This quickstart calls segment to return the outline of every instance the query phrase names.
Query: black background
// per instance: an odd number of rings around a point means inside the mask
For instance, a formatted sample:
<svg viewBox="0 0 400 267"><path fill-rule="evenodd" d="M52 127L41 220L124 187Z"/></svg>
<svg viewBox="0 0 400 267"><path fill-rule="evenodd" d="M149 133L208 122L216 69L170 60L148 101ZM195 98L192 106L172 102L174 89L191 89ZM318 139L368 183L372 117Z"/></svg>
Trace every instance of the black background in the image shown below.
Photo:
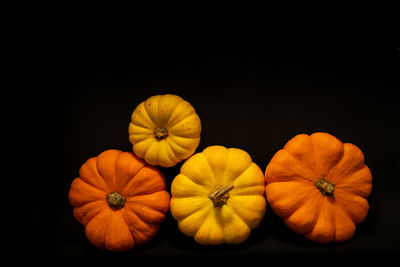
<svg viewBox="0 0 400 267"><path fill-rule="evenodd" d="M398 118L400 114L396 91L399 87L400 44L395 32L359 34L354 33L320 36L316 34L305 35L275 36L260 32L226 36L220 33L196 35L185 32L174 34L167 30L143 35L135 31L112 37L85 29L56 40L48 64L52 76L48 81L53 90L35 93L43 99L38 109L42 122L35 125L48 146L41 144L47 153L43 179L34 203L34 227L32 234L36 255L40 259L52 257L59 263L113 263L134 264L140 262L158 261L178 263L228 261L296 262L303 259L307 262L329 263L342 261L367 262L372 259L392 260L394 255L400 252L399 239L398 189L400 185L398 174L400 170ZM131 151L127 130L131 113L138 104L154 94L178 94L194 106L202 122L202 134L198 152L211 145L221 145L240 148L248 152L263 171L276 151L297 134L321 131L331 133L342 141L355 144L364 152L366 161L373 174L373 191L369 198L370 211L365 221L358 226L354 237L346 242L337 244L316 244L290 231L268 206L263 220L246 241L239 245L202 246L180 232L175 221L169 212L157 236L145 245L124 253L113 253L95 248L86 238L83 227L74 218L68 199L69 188L81 165L88 159L110 148ZM167 181L169 193L172 180L179 172L180 164L172 168L161 168Z"/></svg>

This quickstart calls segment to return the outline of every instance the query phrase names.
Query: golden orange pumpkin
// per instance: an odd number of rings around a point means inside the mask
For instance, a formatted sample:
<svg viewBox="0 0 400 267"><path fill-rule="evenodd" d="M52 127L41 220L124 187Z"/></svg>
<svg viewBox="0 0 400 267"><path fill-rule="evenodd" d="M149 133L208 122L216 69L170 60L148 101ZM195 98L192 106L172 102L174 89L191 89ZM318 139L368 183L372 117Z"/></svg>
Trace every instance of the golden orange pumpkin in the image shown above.
<svg viewBox="0 0 400 267"><path fill-rule="evenodd" d="M358 147L350 143L343 143L335 137L327 133L315 133L311 135L301 134L288 141L286 145L273 156L266 169L265 175L267 183L266 190L267 201L278 216L282 217L285 224L295 232L304 235L311 240L323 243L334 241L339 242L345 241L353 236L357 224L364 221L370 207L366 198L370 194L372 187L372 176L370 170L364 162L364 155Z"/></svg>
<svg viewBox="0 0 400 267"><path fill-rule="evenodd" d="M189 157L194 153L200 142L201 124L200 119L195 110L190 103L175 95L168 94L164 95L156 95L139 104L132 113L131 120L129 127L129 139L133 146L134 153L151 165L158 165L164 167L170 167Z"/></svg>

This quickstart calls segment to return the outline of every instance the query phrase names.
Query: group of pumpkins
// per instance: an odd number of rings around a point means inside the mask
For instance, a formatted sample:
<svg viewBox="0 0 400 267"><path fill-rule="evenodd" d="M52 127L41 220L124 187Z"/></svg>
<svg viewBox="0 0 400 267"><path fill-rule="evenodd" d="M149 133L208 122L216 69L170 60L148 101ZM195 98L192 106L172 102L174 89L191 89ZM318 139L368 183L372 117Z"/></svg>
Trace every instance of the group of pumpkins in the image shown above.
<svg viewBox="0 0 400 267"><path fill-rule="evenodd" d="M86 161L79 170L79 177L73 180L69 193L69 199L74 209L74 217L84 225L87 238L96 247L113 251L125 251L148 241L155 236L169 209L177 221L180 231L201 244L217 245L222 243L235 244L245 241L251 232L260 222L265 214L267 201L272 209L291 230L317 242L340 242L351 238L355 231L355 225L363 221L369 209L368 202L365 198L371 193L372 177L369 168L365 165L362 151L353 144L343 143L330 134L319 132L311 135L301 134L294 137L272 157L264 173L252 160L248 153L240 149L221 146L211 146L193 155L200 142L201 122L194 108L179 96L167 94L153 96L138 105L132 114L129 126L129 139L133 146L133 152L124 152L117 150L108 150ZM186 159L171 186L171 198L166 189L166 182L162 173L154 166L171 167Z"/></svg>

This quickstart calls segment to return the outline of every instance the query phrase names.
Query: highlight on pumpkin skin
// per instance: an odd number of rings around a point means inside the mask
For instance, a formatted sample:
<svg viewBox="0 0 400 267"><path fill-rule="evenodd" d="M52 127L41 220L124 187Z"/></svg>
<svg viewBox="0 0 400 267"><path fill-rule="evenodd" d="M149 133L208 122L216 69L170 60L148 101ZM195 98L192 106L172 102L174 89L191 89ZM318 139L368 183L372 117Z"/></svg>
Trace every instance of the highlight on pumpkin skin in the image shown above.
<svg viewBox="0 0 400 267"><path fill-rule="evenodd" d="M362 222L368 214L369 206L366 197L370 194L372 187L372 176L370 170L364 162L364 155L358 147L349 143L343 143L330 134L317 132L311 135L300 134L288 141L286 145L273 156L265 171L267 200L274 212L283 219L284 223L295 232L304 236L313 241L322 243L333 242L342 242L351 238L355 234L356 225Z"/></svg>
<svg viewBox="0 0 400 267"><path fill-rule="evenodd" d="M170 207L172 216L177 220L180 231L189 237L193 237L196 242L206 245L216 245L224 243L231 244L237 244L246 240L250 234L251 230L258 226L264 215L266 208L264 175L260 168L253 162L249 154L241 149L233 148L226 148L222 146L210 146L185 161L181 168L180 172L174 179L171 186L171 198Z"/></svg>
<svg viewBox="0 0 400 267"><path fill-rule="evenodd" d="M147 242L155 236L164 220L169 209L170 196L166 190L166 182L161 172L156 168L147 164L133 153L116 150L106 150L97 157L90 158L82 165L79 171L79 177L73 180L69 193L69 200L74 209L74 216L85 228L85 232L89 241L98 248L113 251L125 251Z"/></svg>
<svg viewBox="0 0 400 267"><path fill-rule="evenodd" d="M175 95L169 94L163 95L156 95L149 98L136 107L131 116L131 121L128 129L129 139L133 146L133 150L136 155L145 160L148 164L157 165L164 167L171 167L189 157L194 153L200 142L201 126L201 121L195 110L190 103Z"/></svg>

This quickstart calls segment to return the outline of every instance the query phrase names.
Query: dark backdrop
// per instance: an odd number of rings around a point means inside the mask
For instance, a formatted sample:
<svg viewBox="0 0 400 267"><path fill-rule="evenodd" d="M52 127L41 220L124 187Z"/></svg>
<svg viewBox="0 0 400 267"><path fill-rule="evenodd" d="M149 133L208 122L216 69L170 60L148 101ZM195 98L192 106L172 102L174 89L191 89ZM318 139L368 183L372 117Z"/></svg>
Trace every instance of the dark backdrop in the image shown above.
<svg viewBox="0 0 400 267"><path fill-rule="evenodd" d="M45 174L40 185L41 193L35 196L33 237L39 258L52 256L60 262L120 263L134 264L140 261L170 261L182 263L202 260L206 262L223 261L256 260L283 262L301 260L324 263L346 260L367 262L372 259L390 259L399 251L399 174L400 168L398 118L400 114L398 101L400 45L394 34L355 36L351 35L322 38L298 36L281 40L275 37L254 38L250 36L225 38L217 35L186 38L184 34L178 39L166 33L139 39L133 34L129 40L111 39L89 36L84 31L67 39L61 39L52 51L50 85L53 89L38 97L44 98L38 109L43 123L34 125L48 145L41 148L47 153ZM95 248L86 238L83 227L75 220L68 199L69 188L81 165L88 159L107 149L131 150L127 132L131 113L138 104L154 94L178 94L194 106L202 122L202 134L198 152L211 145L221 145L240 148L248 152L263 171L274 153L296 134L323 131L331 133L342 141L354 143L364 152L366 161L373 174L373 190L369 199L370 211L365 221L359 225L353 238L344 243L323 245L311 242L289 230L268 206L264 220L241 245L201 246L180 232L175 221L169 212L157 236L147 244L124 253L112 253ZM181 165L170 168L161 168L168 183L168 190Z"/></svg>

